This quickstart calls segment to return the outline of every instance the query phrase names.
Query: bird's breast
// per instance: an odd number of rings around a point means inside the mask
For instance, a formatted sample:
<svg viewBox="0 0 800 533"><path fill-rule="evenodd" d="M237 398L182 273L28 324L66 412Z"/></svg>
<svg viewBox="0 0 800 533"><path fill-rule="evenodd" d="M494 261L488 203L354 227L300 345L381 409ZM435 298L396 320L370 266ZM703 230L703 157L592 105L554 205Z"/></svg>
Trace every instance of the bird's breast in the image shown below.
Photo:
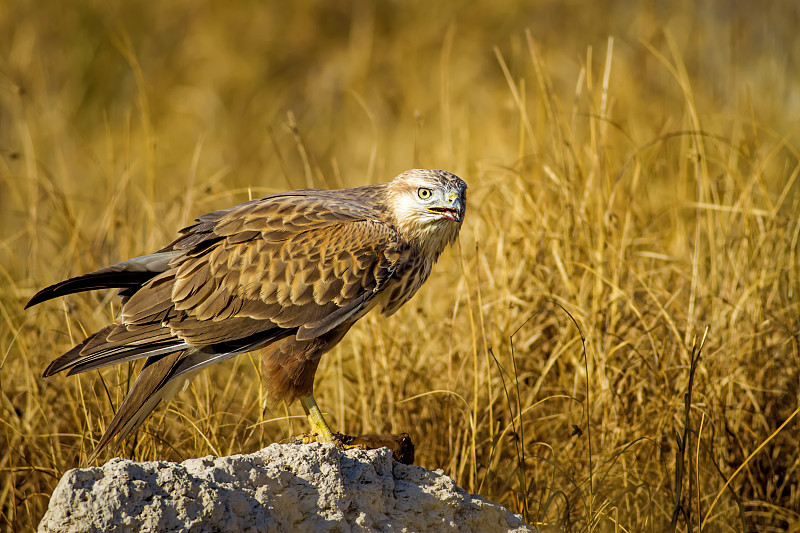
<svg viewBox="0 0 800 533"><path fill-rule="evenodd" d="M399 308L412 298L429 276L433 262L422 258L417 258L409 262L408 266L401 272L397 274L389 281L384 289L380 302L382 306L382 313L387 316L394 314Z"/></svg>

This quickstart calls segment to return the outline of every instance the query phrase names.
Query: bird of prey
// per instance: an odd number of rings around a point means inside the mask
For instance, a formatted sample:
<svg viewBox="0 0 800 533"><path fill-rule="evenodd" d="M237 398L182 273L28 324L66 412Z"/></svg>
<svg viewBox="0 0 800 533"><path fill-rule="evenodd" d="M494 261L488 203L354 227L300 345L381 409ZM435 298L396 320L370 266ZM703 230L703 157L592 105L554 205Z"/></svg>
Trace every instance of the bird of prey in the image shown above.
<svg viewBox="0 0 800 533"><path fill-rule="evenodd" d="M122 299L120 317L50 363L43 374L44 378L67 369L69 375L135 359L145 359L142 370L94 450L93 458L116 437L118 443L136 429L161 401L166 402L204 368L243 353L259 349L270 401L301 401L317 441L336 442L313 396L314 375L322 355L334 347L357 320L375 308L387 316L393 314L417 292L446 246L455 243L466 209L466 182L444 170L415 169L404 172L389 182L341 190L307 189L272 195L201 216L180 232L178 238L161 250L64 281L41 290L27 303L26 308L62 295L98 289L117 288Z"/></svg>

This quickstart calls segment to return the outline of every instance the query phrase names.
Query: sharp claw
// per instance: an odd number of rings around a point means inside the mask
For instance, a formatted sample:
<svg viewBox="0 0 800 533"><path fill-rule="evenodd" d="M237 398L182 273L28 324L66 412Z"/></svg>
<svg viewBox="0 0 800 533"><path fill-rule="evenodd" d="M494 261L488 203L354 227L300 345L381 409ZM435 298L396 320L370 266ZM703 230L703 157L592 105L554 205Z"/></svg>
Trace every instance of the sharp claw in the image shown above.
<svg viewBox="0 0 800 533"><path fill-rule="evenodd" d="M369 449L363 444L348 444L353 441L354 437L335 432L331 441L339 450L360 449L364 450ZM318 434L314 433L304 433L294 437L290 442L294 444L310 444L316 442L329 442L324 440L320 440Z"/></svg>
<svg viewBox="0 0 800 533"><path fill-rule="evenodd" d="M303 433L292 438L291 441L292 444L309 444L317 441L316 435L312 434Z"/></svg>

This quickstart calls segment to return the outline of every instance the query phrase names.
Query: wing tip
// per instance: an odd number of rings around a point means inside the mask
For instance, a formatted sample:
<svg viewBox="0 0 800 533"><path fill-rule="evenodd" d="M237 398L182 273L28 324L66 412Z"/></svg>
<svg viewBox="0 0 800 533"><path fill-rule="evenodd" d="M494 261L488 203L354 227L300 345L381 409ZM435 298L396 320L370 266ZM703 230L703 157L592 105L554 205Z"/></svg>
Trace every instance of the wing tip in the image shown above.
<svg viewBox="0 0 800 533"><path fill-rule="evenodd" d="M26 304L24 310L38 304L58 297L76 293L105 289L119 289L136 292L142 285L161 272L156 270L137 270L133 267L127 270L120 267L125 262L75 277L67 279L39 290Z"/></svg>
<svg viewBox="0 0 800 533"><path fill-rule="evenodd" d="M41 377L44 378L48 378L55 374L59 372L59 370L54 370L55 365L56 361L54 360L47 366L43 372Z"/></svg>
<svg viewBox="0 0 800 533"><path fill-rule="evenodd" d="M79 350L86 343L84 341L67 352L50 362L43 372L41 377L48 378L70 367L75 361L74 353L77 348Z"/></svg>
<svg viewBox="0 0 800 533"><path fill-rule="evenodd" d="M25 305L23 309L27 310L33 306L56 297L58 295L49 295L47 294L51 287L48 287L37 292Z"/></svg>
<svg viewBox="0 0 800 533"><path fill-rule="evenodd" d="M24 309L27 309L35 305L63 296L86 290L92 290L91 287L82 288L85 281L85 276L79 276L77 277L68 279L48 286L38 291L25 305Z"/></svg>
<svg viewBox="0 0 800 533"><path fill-rule="evenodd" d="M76 278L72 278L46 287L40 290L25 304L24 309L28 309L39 304L53 299L80 291L82 289L71 289L71 285L73 285Z"/></svg>
<svg viewBox="0 0 800 533"><path fill-rule="evenodd" d="M89 341L108 328L104 328L92 335L91 335L76 345L68 351L50 362L43 372L41 377L47 378L74 366L79 362L79 358L83 349ZM71 371L68 375L72 375Z"/></svg>
<svg viewBox="0 0 800 533"><path fill-rule="evenodd" d="M87 462L91 463L95 462L102 451L109 446L116 435L116 430L110 426L108 427L87 458ZM122 442L117 438L116 443Z"/></svg>

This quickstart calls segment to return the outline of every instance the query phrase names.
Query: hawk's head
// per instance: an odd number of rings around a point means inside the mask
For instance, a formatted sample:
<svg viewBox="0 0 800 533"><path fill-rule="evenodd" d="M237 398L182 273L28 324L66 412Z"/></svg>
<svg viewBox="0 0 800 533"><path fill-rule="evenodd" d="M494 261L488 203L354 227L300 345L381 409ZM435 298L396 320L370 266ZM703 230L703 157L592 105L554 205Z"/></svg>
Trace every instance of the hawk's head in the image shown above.
<svg viewBox="0 0 800 533"><path fill-rule="evenodd" d="M437 254L441 252L445 246L454 242L463 221L466 209L466 184L460 177L443 170L414 169L401 174L388 184L388 200L387 204L399 232L410 241L422 246Z"/></svg>

